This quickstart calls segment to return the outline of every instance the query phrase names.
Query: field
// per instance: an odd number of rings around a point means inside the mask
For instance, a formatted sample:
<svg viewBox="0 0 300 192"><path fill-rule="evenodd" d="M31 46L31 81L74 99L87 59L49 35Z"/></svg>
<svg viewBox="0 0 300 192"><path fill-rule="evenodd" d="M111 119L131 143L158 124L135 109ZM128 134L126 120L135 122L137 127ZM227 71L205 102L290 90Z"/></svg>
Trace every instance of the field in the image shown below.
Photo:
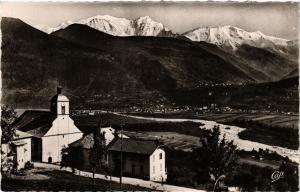
<svg viewBox="0 0 300 192"><path fill-rule="evenodd" d="M237 126L246 129L238 134L240 139L253 141L269 145L282 147L297 150L299 146L298 131L298 124L299 120L297 115L277 114L262 114L240 113L206 114L181 113L167 114L139 114L146 117L169 118L175 118L200 119L204 120L215 121L222 124L229 125ZM138 113L133 115L139 115Z"/></svg>
<svg viewBox="0 0 300 192"><path fill-rule="evenodd" d="M120 130L122 125L124 131L137 132L161 132L163 133L168 132L172 132L185 135L197 137L202 137L208 131L198 128L203 124L189 121L181 122L158 122L149 120L139 119L128 117L123 116L110 113L99 113L101 114L89 115L77 115L71 116L77 127L83 131L83 132L88 133L92 131L95 127L101 127L110 126L117 130Z"/></svg>
<svg viewBox="0 0 300 192"><path fill-rule="evenodd" d="M192 151L193 148L198 147L202 144L200 144L200 140L198 137L182 134L181 134L174 132L135 132L125 131L124 134L132 138L149 139L157 139L163 143L169 148L177 150L188 151Z"/></svg>
<svg viewBox="0 0 300 192"><path fill-rule="evenodd" d="M106 191L110 190L110 182L104 180L96 179L96 183L94 188L92 184L92 179L87 177L72 175L74 174L64 171L43 169L41 168L33 168L35 169L25 171L25 176L16 176L12 175L8 177L9 176L2 176L1 187L2 191ZM128 190L132 191L135 190L144 191L149 189L132 185L122 184L123 190ZM115 182L111 182L111 187L113 191L119 190L119 184Z"/></svg>
<svg viewBox="0 0 300 192"><path fill-rule="evenodd" d="M220 123L225 123L223 124L229 123L235 120L244 121L250 121L257 122L263 125L270 126L274 126L282 128L285 128L298 129L299 119L298 115L294 115L274 114L267 115L265 114L249 114L231 113L225 114L202 114L197 116L202 119L203 119L216 121Z"/></svg>
<svg viewBox="0 0 300 192"><path fill-rule="evenodd" d="M209 113L203 114L189 113L185 112L187 113L168 113L170 114L156 113L152 114L146 113L135 114L133 115L149 117L166 118L179 118L198 119L209 120L224 124L229 123L235 120L241 120L257 122L269 126L277 126L283 128L287 128L298 129L299 118L298 115L293 114L287 115L289 114L262 114L254 113L256 114L246 113Z"/></svg>

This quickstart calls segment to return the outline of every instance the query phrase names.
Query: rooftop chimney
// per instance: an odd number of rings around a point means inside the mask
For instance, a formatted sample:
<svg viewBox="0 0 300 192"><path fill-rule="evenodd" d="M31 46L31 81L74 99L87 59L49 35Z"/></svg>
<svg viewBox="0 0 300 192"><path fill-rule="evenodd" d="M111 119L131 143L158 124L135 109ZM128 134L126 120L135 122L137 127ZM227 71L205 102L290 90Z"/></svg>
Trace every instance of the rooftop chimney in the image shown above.
<svg viewBox="0 0 300 192"><path fill-rule="evenodd" d="M59 86L57 88L57 94L61 94L62 92L62 88L63 87Z"/></svg>

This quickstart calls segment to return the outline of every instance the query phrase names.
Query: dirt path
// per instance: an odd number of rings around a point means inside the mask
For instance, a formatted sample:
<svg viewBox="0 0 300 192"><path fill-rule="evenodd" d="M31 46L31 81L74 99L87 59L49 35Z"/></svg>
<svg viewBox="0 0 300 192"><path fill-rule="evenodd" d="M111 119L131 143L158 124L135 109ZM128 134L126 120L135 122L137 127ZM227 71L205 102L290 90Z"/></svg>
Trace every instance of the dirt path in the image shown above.
<svg viewBox="0 0 300 192"><path fill-rule="evenodd" d="M184 191L191 192L205 192L202 190L197 190L195 189L182 187L164 184L163 186L159 183L144 180L135 178L123 177L122 178L122 183L127 184L149 188L155 190L160 190L168 192L180 192ZM66 168L60 169L60 166L51 164L41 163L34 163L34 166L38 168L46 168L54 170L62 170L70 172L72 172L71 168ZM83 171L78 171L78 169L74 175L78 175L86 177L92 177L92 173ZM111 178L101 174L95 174L95 178L106 180L110 180L110 179ZM117 182L119 182L119 177L112 177L111 179L112 181Z"/></svg>

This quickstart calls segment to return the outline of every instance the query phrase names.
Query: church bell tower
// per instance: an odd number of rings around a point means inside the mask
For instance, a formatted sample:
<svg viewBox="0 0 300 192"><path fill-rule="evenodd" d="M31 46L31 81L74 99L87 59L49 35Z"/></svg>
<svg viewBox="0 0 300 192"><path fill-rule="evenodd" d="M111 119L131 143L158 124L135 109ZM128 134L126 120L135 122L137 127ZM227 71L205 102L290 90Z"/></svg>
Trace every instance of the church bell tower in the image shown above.
<svg viewBox="0 0 300 192"><path fill-rule="evenodd" d="M65 96L62 93L62 89L59 85L57 88L57 93L51 100L51 102L50 109L53 115L69 115L69 99Z"/></svg>

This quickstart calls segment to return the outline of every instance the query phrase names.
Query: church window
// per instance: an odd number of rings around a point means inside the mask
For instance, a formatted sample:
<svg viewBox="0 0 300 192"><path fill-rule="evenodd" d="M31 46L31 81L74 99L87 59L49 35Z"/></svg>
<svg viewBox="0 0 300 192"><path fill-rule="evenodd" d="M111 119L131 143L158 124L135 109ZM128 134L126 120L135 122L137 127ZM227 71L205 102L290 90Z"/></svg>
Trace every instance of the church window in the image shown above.
<svg viewBox="0 0 300 192"><path fill-rule="evenodd" d="M62 114L65 114L65 106L62 106Z"/></svg>

